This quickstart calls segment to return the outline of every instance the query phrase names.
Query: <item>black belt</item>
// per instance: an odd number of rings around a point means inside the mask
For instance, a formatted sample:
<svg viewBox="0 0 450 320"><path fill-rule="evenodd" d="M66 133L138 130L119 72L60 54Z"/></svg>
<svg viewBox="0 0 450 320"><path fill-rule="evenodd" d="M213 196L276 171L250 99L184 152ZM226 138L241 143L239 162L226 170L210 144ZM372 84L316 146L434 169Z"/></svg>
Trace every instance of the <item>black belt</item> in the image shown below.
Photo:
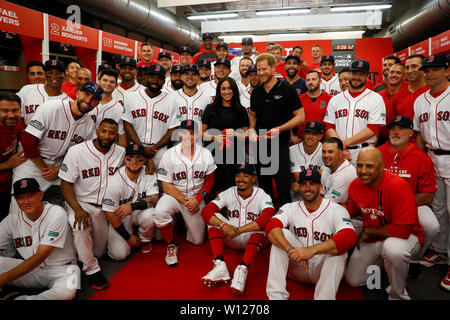
<svg viewBox="0 0 450 320"><path fill-rule="evenodd" d="M369 146L369 143L363 143L360 145L347 146L347 149L351 149L351 150L360 148L364 148Z"/></svg>
<svg viewBox="0 0 450 320"><path fill-rule="evenodd" d="M450 155L450 151L439 149L431 149L432 152L437 155Z"/></svg>
<svg viewBox="0 0 450 320"><path fill-rule="evenodd" d="M101 204L87 203L97 208L102 208L102 205Z"/></svg>

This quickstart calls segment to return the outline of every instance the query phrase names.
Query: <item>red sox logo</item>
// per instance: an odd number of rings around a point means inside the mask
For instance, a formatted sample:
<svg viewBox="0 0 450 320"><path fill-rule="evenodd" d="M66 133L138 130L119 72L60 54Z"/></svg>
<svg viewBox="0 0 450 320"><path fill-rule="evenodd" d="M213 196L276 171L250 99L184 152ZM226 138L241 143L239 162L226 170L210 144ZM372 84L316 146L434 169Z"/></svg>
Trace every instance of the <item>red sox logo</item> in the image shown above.
<svg viewBox="0 0 450 320"><path fill-rule="evenodd" d="M402 121L401 120L401 116L396 116L395 121L396 122Z"/></svg>
<svg viewBox="0 0 450 320"><path fill-rule="evenodd" d="M158 72L160 71L160 66L158 65L156 65L155 71Z"/></svg>
<svg viewBox="0 0 450 320"><path fill-rule="evenodd" d="M361 61L359 61L358 64L358 66L356 67L361 68L363 66L363 62Z"/></svg>
<svg viewBox="0 0 450 320"><path fill-rule="evenodd" d="M240 169L244 169L245 168L245 164L244 163L240 165Z"/></svg>
<svg viewBox="0 0 450 320"><path fill-rule="evenodd" d="M432 55L428 57L428 61L426 62L430 63L434 61L434 55Z"/></svg>
<svg viewBox="0 0 450 320"><path fill-rule="evenodd" d="M310 128L314 128L315 124L315 122L311 121L309 126Z"/></svg>
<svg viewBox="0 0 450 320"><path fill-rule="evenodd" d="M133 151L137 151L139 147L140 146L136 144L134 145L133 146Z"/></svg>
<svg viewBox="0 0 450 320"><path fill-rule="evenodd" d="M304 176L309 177L312 175L312 170L311 169L307 169L306 171L306 175Z"/></svg>
<svg viewBox="0 0 450 320"><path fill-rule="evenodd" d="M20 188L26 188L28 184L27 181L28 180L23 179L25 180L21 180L21 183Z"/></svg>
<svg viewBox="0 0 450 320"><path fill-rule="evenodd" d="M52 66L56 66L57 64L57 60L52 60L51 63Z"/></svg>

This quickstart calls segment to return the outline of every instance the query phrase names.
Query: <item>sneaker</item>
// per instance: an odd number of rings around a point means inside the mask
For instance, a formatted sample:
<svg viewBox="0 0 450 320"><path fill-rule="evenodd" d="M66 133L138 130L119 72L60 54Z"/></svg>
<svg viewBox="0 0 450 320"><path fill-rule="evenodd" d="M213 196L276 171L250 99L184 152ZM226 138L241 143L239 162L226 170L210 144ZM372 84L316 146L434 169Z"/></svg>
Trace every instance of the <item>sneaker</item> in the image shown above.
<svg viewBox="0 0 450 320"><path fill-rule="evenodd" d="M238 295L242 295L244 291L245 287L246 280L248 272L247 266L243 265L238 265L235 270L234 273L231 285L231 289L233 294Z"/></svg>
<svg viewBox="0 0 450 320"><path fill-rule="evenodd" d="M99 271L95 273L90 275L87 275L87 278L91 286L94 290L103 290L109 287L109 285L108 281L103 275L101 272L102 271Z"/></svg>
<svg viewBox="0 0 450 320"><path fill-rule="evenodd" d="M206 275L202 278L204 285L210 286L212 285L216 285L224 283L228 283L230 279L229 273L225 262L221 260L218 259L214 260L214 265L215 265L211 271Z"/></svg>
<svg viewBox="0 0 450 320"><path fill-rule="evenodd" d="M0 301L13 300L21 295L21 293L20 292L15 290L13 287L5 286L2 288L0 288Z"/></svg>
<svg viewBox="0 0 450 320"><path fill-rule="evenodd" d="M141 252L145 254L150 253L152 250L153 249L151 241L147 241L145 242L141 242L140 249Z"/></svg>
<svg viewBox="0 0 450 320"><path fill-rule="evenodd" d="M445 278L444 277L440 284L441 286L442 287L447 290L450 291L450 266L447 271L447 274Z"/></svg>
<svg viewBox="0 0 450 320"><path fill-rule="evenodd" d="M167 253L165 259L167 265L171 267L175 267L178 263L177 254L178 254L178 250L176 245L174 244L169 244L167 248Z"/></svg>
<svg viewBox="0 0 450 320"><path fill-rule="evenodd" d="M408 277L411 279L415 279L417 280L422 278L422 275L419 263L411 263L409 264Z"/></svg>
<svg viewBox="0 0 450 320"><path fill-rule="evenodd" d="M430 267L436 264L440 264L444 263L440 260L442 260L446 257L444 254L433 251L431 251L431 252L422 257L419 262L422 265L428 267ZM446 260L445 263L447 262Z"/></svg>

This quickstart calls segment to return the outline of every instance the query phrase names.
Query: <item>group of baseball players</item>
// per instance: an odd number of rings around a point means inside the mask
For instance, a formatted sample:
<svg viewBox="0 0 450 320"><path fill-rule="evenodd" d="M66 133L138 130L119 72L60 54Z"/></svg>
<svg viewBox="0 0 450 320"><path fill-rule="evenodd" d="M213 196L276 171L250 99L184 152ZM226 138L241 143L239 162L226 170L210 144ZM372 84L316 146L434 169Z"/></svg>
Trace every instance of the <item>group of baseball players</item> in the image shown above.
<svg viewBox="0 0 450 320"><path fill-rule="evenodd" d="M0 207L0 299L73 299L84 275L93 289L102 290L109 286L97 260L105 254L118 261L127 259L135 248L146 255L152 251L154 239L167 243L165 262L170 267L177 267L179 255L175 229L183 227L187 242L199 246L208 238L212 254L212 267L200 280L206 287L229 283L234 294L243 296L249 269L263 248L270 247L265 295L272 300L289 299L286 278L315 285L314 299L335 299L341 280L354 288L366 285L373 265L384 266L390 284L386 290L389 299L411 299L406 290L407 278L421 278L420 265L428 267L438 263L449 263L449 269L439 286L450 291L450 194L450 107L448 58L444 55L410 56L403 65L394 55L383 58L383 80L374 85L369 79L370 63L362 59L354 58L349 67L336 72L334 56L323 53L319 45L312 48L314 63L309 66L301 58L303 50L299 45L284 59L281 45L269 43L265 54L254 51L252 38L242 38L242 55L230 56L227 43L220 42L213 46L213 35L203 34L203 51L194 55L187 46L180 49L180 64L172 64L171 54L163 50L154 61L151 43L141 44L142 60L138 63L132 57L121 57L115 65L104 64L99 67L97 79L76 60L65 65L60 61L32 62L27 67L29 83L16 93L0 92L0 180L2 192ZM292 177L284 187L278 179L263 184L262 164L250 152L288 136L290 168L278 167ZM237 105L248 111L243 134L231 129L212 134L202 122L203 113L219 96L224 108ZM229 153L227 140L233 136L242 140L246 158L234 164L234 186L226 188L214 184L218 150ZM287 120L266 119L255 102L261 99L273 103L291 103ZM231 278L223 249L224 244L244 253ZM11 291L10 286L40 289L38 294L26 295ZM290 194L281 198L277 192L289 185ZM293 99L287 100L278 92L295 92ZM274 163L278 153L272 152L270 161ZM209 145L203 143L206 137L215 142Z"/></svg>

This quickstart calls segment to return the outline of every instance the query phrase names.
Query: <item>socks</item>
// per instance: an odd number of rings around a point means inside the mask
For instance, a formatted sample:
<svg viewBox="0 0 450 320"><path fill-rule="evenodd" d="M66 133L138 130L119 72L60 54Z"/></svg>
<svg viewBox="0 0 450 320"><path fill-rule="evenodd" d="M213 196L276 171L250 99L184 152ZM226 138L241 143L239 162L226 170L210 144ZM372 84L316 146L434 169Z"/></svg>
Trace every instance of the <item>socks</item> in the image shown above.
<svg viewBox="0 0 450 320"><path fill-rule="evenodd" d="M217 259L221 257L221 260L223 260L223 235L221 231L219 229L215 228L209 228L208 231L210 245L214 259Z"/></svg>
<svg viewBox="0 0 450 320"><path fill-rule="evenodd" d="M245 266L249 267L261 249L265 239L265 235L258 233L256 233L251 235L248 241L248 243L243 256L241 264L245 265Z"/></svg>

